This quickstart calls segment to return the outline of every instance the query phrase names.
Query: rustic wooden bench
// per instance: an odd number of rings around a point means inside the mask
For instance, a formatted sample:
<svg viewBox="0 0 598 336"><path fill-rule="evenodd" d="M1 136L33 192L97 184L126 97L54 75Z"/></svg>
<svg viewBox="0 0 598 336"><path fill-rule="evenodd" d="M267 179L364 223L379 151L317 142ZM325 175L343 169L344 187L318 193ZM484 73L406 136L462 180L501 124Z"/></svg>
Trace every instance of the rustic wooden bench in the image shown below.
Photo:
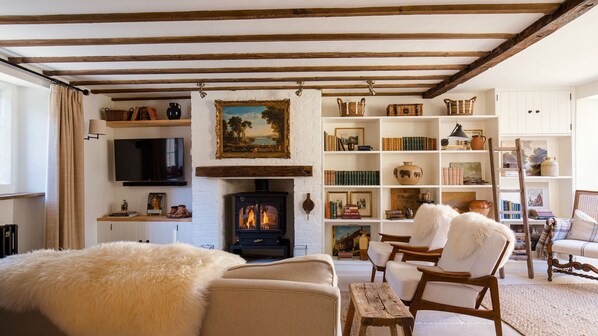
<svg viewBox="0 0 598 336"><path fill-rule="evenodd" d="M397 329L397 325L401 326L405 336L411 336L414 323L414 318L407 308L390 287L387 283L354 283L350 285L350 300L348 312L344 327L343 336L350 336L352 324L356 310L360 322L359 329L359 336L366 336L366 331L368 326L389 326L392 336L398 336Z"/></svg>

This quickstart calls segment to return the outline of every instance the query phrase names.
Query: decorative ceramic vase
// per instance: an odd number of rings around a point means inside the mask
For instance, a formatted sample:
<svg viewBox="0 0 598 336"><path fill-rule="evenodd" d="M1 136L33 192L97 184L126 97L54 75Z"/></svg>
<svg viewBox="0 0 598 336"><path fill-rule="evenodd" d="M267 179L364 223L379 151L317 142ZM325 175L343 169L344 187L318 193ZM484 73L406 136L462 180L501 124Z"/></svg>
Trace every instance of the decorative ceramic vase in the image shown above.
<svg viewBox="0 0 598 336"><path fill-rule="evenodd" d="M541 176L559 176L559 165L555 157L549 157L547 156L541 164Z"/></svg>
<svg viewBox="0 0 598 336"><path fill-rule="evenodd" d="M423 169L409 161L405 161L403 165L398 166L394 169L393 173L398 182L402 185L413 185L417 184L423 175Z"/></svg>
<svg viewBox="0 0 598 336"><path fill-rule="evenodd" d="M176 103L170 103L168 108L166 112L168 119L180 119L181 117L181 108L180 104Z"/></svg>
<svg viewBox="0 0 598 336"><path fill-rule="evenodd" d="M471 150L482 150L484 149L484 145L486 141L486 137L484 136L477 135L473 135L471 139L470 144Z"/></svg>
<svg viewBox="0 0 598 336"><path fill-rule="evenodd" d="M493 204L494 203L484 200L473 200L475 201L471 201L468 205L468 207L470 211L479 213L485 216L487 216Z"/></svg>

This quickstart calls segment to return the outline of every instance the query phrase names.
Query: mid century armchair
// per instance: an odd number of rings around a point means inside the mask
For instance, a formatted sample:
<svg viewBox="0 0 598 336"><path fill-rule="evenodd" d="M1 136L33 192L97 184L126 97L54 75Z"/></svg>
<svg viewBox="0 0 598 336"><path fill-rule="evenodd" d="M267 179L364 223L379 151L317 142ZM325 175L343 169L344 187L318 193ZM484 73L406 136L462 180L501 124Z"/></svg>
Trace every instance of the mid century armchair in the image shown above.
<svg viewBox="0 0 598 336"><path fill-rule="evenodd" d="M374 282L375 276L377 271L385 272L388 260L401 260L402 254L398 253L399 249L415 252L422 252L431 251L440 252L446 241L450 225L451 220L460 214L449 206L445 205L423 204L418 210L414 218L414 222L415 230L412 236L397 236L380 233L381 240L370 242L367 253L368 257L372 264L371 282ZM385 275L382 280L385 281Z"/></svg>
<svg viewBox="0 0 598 336"><path fill-rule="evenodd" d="M495 273L508 259L513 249L515 240L513 232L505 226L477 213L466 213L455 218L451 224L447 242L441 254L433 253L402 251L409 258L423 258L428 261L437 261L437 266L419 266L405 262L389 261L387 265L387 281L400 299L409 305L410 312L416 317L418 311L425 310L446 311L494 320L496 335L502 335L498 283ZM492 307L488 309L479 308L487 291L490 291Z"/></svg>

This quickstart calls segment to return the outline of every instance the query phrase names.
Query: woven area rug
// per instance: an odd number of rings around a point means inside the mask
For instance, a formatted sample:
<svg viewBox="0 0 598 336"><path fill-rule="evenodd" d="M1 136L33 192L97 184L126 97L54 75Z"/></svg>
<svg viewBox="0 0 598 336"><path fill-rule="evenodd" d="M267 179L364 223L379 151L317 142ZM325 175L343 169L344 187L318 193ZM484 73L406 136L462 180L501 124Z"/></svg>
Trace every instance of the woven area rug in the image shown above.
<svg viewBox="0 0 598 336"><path fill-rule="evenodd" d="M544 336L555 335L582 335L586 336L598 335L598 288L598 284L590 283L586 284L567 284L507 285L500 286L499 290L502 320L524 335L531 336L540 335ZM487 294L482 305L489 307L491 302Z"/></svg>

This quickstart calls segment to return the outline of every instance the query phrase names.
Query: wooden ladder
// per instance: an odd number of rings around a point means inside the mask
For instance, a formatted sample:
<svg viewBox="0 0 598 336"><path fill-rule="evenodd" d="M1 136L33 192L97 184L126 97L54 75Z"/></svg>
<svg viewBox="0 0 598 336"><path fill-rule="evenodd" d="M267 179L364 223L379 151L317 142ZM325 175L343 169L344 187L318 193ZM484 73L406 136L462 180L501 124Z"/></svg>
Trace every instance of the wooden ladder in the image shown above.
<svg viewBox="0 0 598 336"><path fill-rule="evenodd" d="M515 139L515 147L494 147L492 138L488 139L489 149L489 155L491 170L492 186L494 206L494 216L496 221L502 223L504 220L501 215L508 214L520 214L523 228L523 233L515 233L516 238L523 238L525 247L525 255L515 255L511 256L512 259L527 260L528 277L532 280L534 277L533 263L531 251L530 233L528 219L527 198L525 182L525 170L523 166L523 162L521 146L521 141L519 138ZM517 211L509 211L499 210L502 201L500 195L502 193L519 193L521 204L521 210ZM499 188L498 181L498 176L497 172L507 172L505 171L517 172L518 181L519 185L519 189L513 189ZM506 168L498 167L494 154L498 152L514 152L516 155L517 167ZM499 271L500 277L504 279L504 270L502 267ZM509 225L507 222L505 225Z"/></svg>

